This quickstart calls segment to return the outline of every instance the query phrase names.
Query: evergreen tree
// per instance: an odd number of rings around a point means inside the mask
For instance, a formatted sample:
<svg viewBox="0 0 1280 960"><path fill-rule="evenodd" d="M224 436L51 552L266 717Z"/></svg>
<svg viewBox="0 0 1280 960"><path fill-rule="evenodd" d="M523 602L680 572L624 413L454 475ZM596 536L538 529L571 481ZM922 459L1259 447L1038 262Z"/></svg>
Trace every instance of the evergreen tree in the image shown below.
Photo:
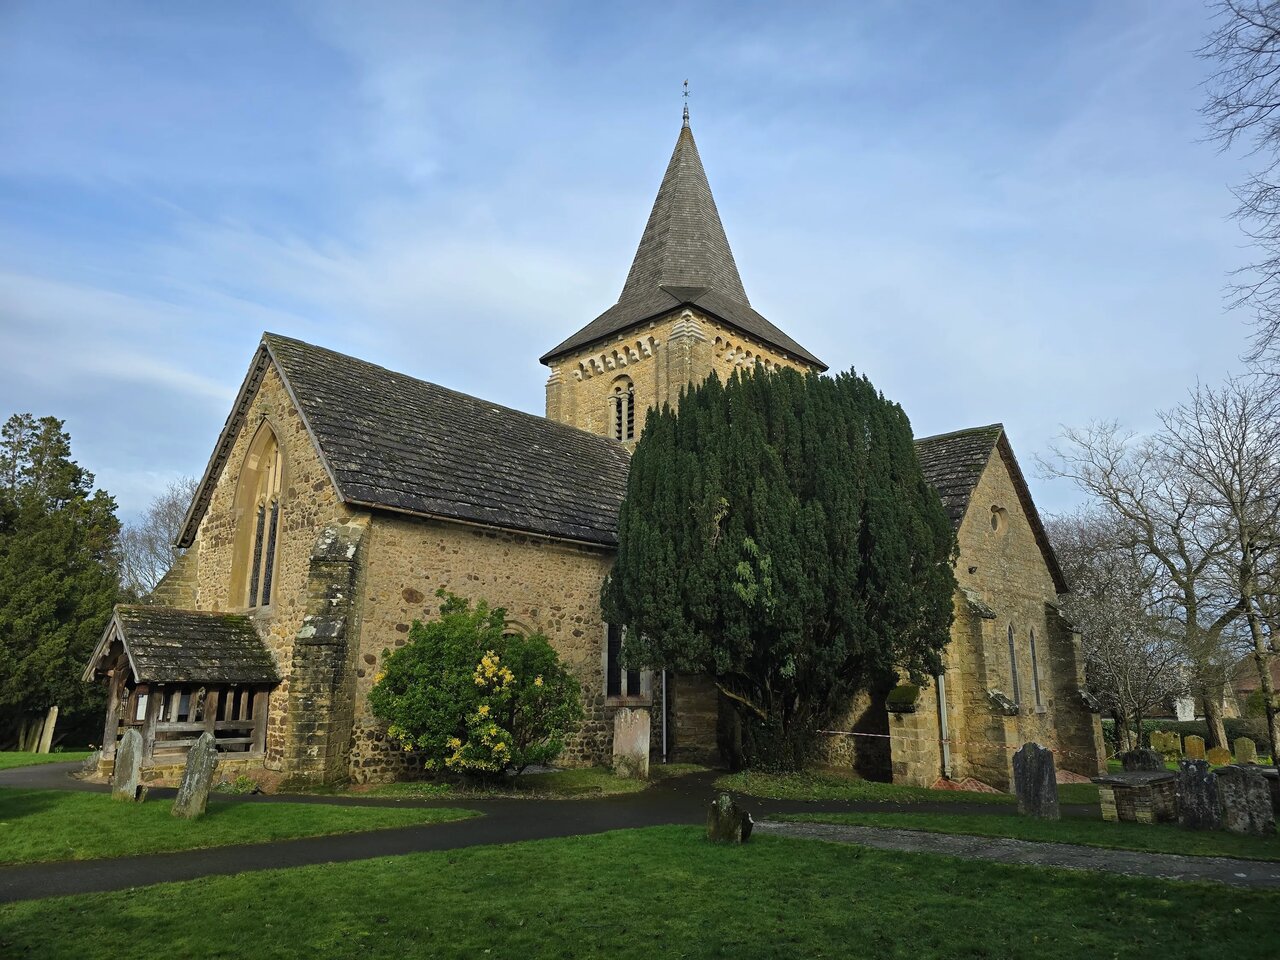
<svg viewBox="0 0 1280 960"><path fill-rule="evenodd" d="M784 767L803 765L812 750L816 732L847 708L853 695L902 669L918 680L937 674L952 616L954 533L936 494L922 477L908 420L903 411L853 372L832 377L757 369L722 382L715 376L681 396L679 415L669 409L651 412L635 452L620 517L618 558L602 595L608 621L626 626L624 656L628 663L712 675L734 720L722 745L733 759Z"/></svg>
<svg viewBox="0 0 1280 960"><path fill-rule="evenodd" d="M93 491L94 477L71 460L70 439L59 419L22 414L11 417L0 429L0 731L12 730L17 717L58 705L64 716L99 708L102 694L79 679L117 599L118 579L113 547L119 530L114 500L102 490Z"/></svg>

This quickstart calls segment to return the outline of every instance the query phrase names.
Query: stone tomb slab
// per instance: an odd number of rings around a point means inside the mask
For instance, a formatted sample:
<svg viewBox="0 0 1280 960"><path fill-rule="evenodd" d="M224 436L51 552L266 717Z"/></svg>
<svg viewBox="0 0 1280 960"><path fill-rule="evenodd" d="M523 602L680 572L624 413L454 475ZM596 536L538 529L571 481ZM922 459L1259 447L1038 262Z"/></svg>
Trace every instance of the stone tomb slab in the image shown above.
<svg viewBox="0 0 1280 960"><path fill-rule="evenodd" d="M1128 821L1145 823L1168 822L1177 819L1177 774L1167 771L1139 771L1125 772L1094 778L1093 782L1098 785L1103 819L1109 821Z"/></svg>

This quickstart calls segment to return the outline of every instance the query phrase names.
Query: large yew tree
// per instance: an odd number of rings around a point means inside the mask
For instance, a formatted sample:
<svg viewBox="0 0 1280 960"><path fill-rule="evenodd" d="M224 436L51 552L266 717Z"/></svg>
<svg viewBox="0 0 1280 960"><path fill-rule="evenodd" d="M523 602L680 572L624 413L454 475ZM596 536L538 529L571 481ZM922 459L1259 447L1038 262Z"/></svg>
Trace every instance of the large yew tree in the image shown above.
<svg viewBox="0 0 1280 960"><path fill-rule="evenodd" d="M100 711L101 691L80 681L81 674L118 598L119 584L114 548L119 529L113 498L94 487L94 476L71 460L70 438L59 419L22 414L12 416L0 428L0 748L11 741L21 717L41 714L56 704L66 719L60 726L73 726L80 715Z"/></svg>
<svg viewBox="0 0 1280 960"><path fill-rule="evenodd" d="M626 663L713 676L732 724L722 727L722 746L734 761L793 768L808 760L818 731L848 707L851 696L902 669L918 680L937 674L952 616L954 533L936 494L922 477L907 416L863 378L850 373L833 377L756 369L722 383L715 376L682 396L678 414L668 409L652 412L634 454L620 520L618 557L602 593L607 618L626 627Z"/></svg>

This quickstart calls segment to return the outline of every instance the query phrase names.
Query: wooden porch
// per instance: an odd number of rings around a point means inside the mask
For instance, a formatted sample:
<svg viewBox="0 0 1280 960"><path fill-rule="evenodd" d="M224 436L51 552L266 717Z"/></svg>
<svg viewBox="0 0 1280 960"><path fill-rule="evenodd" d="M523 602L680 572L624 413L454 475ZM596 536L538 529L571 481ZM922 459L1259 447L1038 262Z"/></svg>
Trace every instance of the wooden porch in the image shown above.
<svg viewBox="0 0 1280 960"><path fill-rule="evenodd" d="M143 739L143 763L151 767L182 763L199 736L207 732L215 736L219 752L235 758L251 759L265 755L271 689L278 683L274 663L248 617L159 607L118 607L85 673L86 678L106 678L109 691L103 735L103 761L113 761L118 743L128 729L138 729Z"/></svg>

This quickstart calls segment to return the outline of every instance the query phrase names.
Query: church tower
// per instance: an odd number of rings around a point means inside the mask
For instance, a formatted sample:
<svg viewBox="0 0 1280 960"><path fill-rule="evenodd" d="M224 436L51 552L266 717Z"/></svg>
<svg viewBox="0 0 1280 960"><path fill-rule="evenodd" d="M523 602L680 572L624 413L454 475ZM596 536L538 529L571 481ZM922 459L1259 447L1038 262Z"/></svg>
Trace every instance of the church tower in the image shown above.
<svg viewBox="0 0 1280 960"><path fill-rule="evenodd" d="M736 367L763 363L766 367L785 366L805 371L827 369L823 363L751 307L727 240L685 111L684 122L618 302L539 359L551 369L546 388L546 417L627 443L639 438L648 408L676 404L682 387L704 380L714 369L725 380Z"/></svg>

